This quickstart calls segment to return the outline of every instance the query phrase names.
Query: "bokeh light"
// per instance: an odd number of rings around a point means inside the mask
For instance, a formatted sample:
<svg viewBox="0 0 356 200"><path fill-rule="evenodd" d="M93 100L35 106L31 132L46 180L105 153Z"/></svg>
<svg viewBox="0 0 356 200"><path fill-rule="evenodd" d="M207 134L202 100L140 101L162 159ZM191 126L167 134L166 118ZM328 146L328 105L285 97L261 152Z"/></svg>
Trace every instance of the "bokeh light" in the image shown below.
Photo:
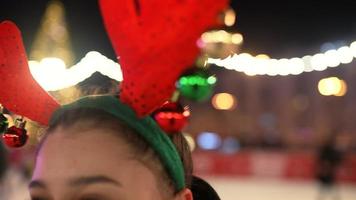
<svg viewBox="0 0 356 200"><path fill-rule="evenodd" d="M351 43L350 48L351 52L355 59L356 57L356 41L355 41Z"/></svg>
<svg viewBox="0 0 356 200"><path fill-rule="evenodd" d="M239 141L234 137L227 137L223 140L222 145L222 150L221 148L222 152L223 152L227 154L231 154L235 153L239 151L241 146Z"/></svg>
<svg viewBox="0 0 356 200"><path fill-rule="evenodd" d="M242 34L238 33L230 33L224 30L215 30L217 31L212 31L206 32L201 35L201 41L206 44L211 43L218 43L233 44L237 45L242 43L243 42L243 38Z"/></svg>
<svg viewBox="0 0 356 200"><path fill-rule="evenodd" d="M261 59L271 59L269 58L271 57L266 54L258 54L256 57L256 58Z"/></svg>
<svg viewBox="0 0 356 200"><path fill-rule="evenodd" d="M353 59L353 55L352 51L349 47L345 46L340 48L336 51L339 53L339 58L341 63L345 64L349 64Z"/></svg>
<svg viewBox="0 0 356 200"><path fill-rule="evenodd" d="M185 138L188 144L191 151L192 152L195 150L196 146L195 140L194 139L191 135L187 133L183 133L183 135Z"/></svg>
<svg viewBox="0 0 356 200"><path fill-rule="evenodd" d="M336 93L333 95L338 96L344 96L347 92L347 85L345 81L344 80L340 80L341 86L340 90Z"/></svg>
<svg viewBox="0 0 356 200"><path fill-rule="evenodd" d="M305 55L307 56L302 57L302 59L304 63L304 72L309 72L313 71L313 69L311 63L312 56L308 55Z"/></svg>
<svg viewBox="0 0 356 200"><path fill-rule="evenodd" d="M329 50L325 52L325 57L328 61L328 66L331 67L338 67L336 66L340 65L339 52L334 49L330 50Z"/></svg>
<svg viewBox="0 0 356 200"><path fill-rule="evenodd" d="M322 53L317 53L312 56L308 55L301 57L274 59L265 54L260 54L256 56L253 56L247 53L234 54L222 59L218 59L208 58L207 63L214 64L225 68L231 70L242 72L249 76L262 75L276 76L277 75L283 76L292 75L298 75L304 72L319 71L323 71L330 67L338 67L344 64L348 64L352 62L354 57L356 58L356 41L350 44L350 46L342 46L337 49L330 49L332 45L328 44L322 48ZM339 44L332 47L340 46ZM242 34L240 39L243 39Z"/></svg>
<svg viewBox="0 0 356 200"><path fill-rule="evenodd" d="M336 77L330 77L322 79L321 79L318 84L318 89L320 94L326 96L332 96L330 95L339 96L343 96L346 94L347 90L347 86L345 81L340 79Z"/></svg>
<svg viewBox="0 0 356 200"><path fill-rule="evenodd" d="M316 71L322 71L326 69L328 65L326 62L326 60L327 60L325 55L320 53L313 55L311 60L311 64L312 68Z"/></svg>
<svg viewBox="0 0 356 200"><path fill-rule="evenodd" d="M229 9L227 10L226 10L224 18L224 24L227 26L233 26L235 24L236 18L236 14L234 10L233 9Z"/></svg>
<svg viewBox="0 0 356 200"><path fill-rule="evenodd" d="M234 44L241 44L243 42L243 38L242 34L238 33L235 33L231 35L231 42Z"/></svg>
<svg viewBox="0 0 356 200"><path fill-rule="evenodd" d="M231 110L235 108L237 104L236 99L232 94L226 93L217 93L219 94L215 94L212 99L212 104L215 109L220 110Z"/></svg>
<svg viewBox="0 0 356 200"><path fill-rule="evenodd" d="M48 57L50 58L45 58L43 59L39 62L33 61L29 61L30 70L33 76L38 83L47 91L56 90L56 86L60 80L58 80L58 76L63 78L62 82L64 82L65 78L64 72L66 69L65 63L62 59L53 57Z"/></svg>
<svg viewBox="0 0 356 200"><path fill-rule="evenodd" d="M304 64L302 59L300 58L294 57L296 58L292 58L289 60L289 64L290 70L289 68L289 73L293 75L297 75L301 74L304 70Z"/></svg>
<svg viewBox="0 0 356 200"><path fill-rule="evenodd" d="M336 48L334 44L330 42L328 42L324 43L322 46L321 44L320 51L322 52L326 52L330 50L332 50Z"/></svg>
<svg viewBox="0 0 356 200"><path fill-rule="evenodd" d="M66 68L64 61L58 58L53 57L49 58L43 58L40 62L36 61L29 61L29 65L30 71L35 80L47 91L54 91L62 89L73 86L91 76L93 73L98 72L111 78L118 81L122 81L122 73L119 64L109 59L98 52L92 51L87 53L85 57L78 63L70 68Z"/></svg>
<svg viewBox="0 0 356 200"><path fill-rule="evenodd" d="M211 132L203 132L199 134L197 138L197 143L200 148L206 150L214 150L218 149L221 145L222 142L220 137L217 133Z"/></svg>

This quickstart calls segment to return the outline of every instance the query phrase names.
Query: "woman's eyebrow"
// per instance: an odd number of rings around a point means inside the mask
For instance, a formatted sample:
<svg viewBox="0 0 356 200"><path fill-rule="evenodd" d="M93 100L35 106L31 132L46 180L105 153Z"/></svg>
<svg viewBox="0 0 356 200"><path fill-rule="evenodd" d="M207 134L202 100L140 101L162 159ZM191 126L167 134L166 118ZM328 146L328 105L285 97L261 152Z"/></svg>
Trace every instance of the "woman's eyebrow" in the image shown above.
<svg viewBox="0 0 356 200"><path fill-rule="evenodd" d="M43 181L39 180L33 180L30 182L28 187L31 188L39 188L46 189L46 185Z"/></svg>
<svg viewBox="0 0 356 200"><path fill-rule="evenodd" d="M96 175L98 176L87 176L83 177L75 178L69 181L69 184L72 186L85 186L93 184L97 184L101 183L110 184L120 187L123 185L119 182L106 176L100 175Z"/></svg>

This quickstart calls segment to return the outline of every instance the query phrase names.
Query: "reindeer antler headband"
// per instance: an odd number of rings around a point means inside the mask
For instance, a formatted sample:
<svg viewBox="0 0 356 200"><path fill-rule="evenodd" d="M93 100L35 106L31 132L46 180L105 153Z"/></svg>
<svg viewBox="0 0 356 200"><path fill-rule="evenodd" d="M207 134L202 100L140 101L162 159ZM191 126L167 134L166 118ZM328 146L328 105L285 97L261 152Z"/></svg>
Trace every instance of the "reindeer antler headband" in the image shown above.
<svg viewBox="0 0 356 200"><path fill-rule="evenodd" d="M178 78L194 61L199 52L195 42L205 30L216 23L216 16L227 6L227 0L141 0L100 0L100 5L105 25L114 48L120 62L124 78L120 85L120 100L112 96L106 96L86 97L68 105L62 106L46 92L37 83L32 77L29 70L25 51L22 42L20 32L13 23L6 21L0 24L0 103L11 112L24 116L43 125L48 125L49 121L55 121L58 115L65 110L80 107L94 107L107 112L122 120L138 132L152 147L160 157L168 172L174 181L177 190L184 188L184 175L183 166L177 151L171 141L166 135L148 115L170 98L175 89L175 83Z"/></svg>

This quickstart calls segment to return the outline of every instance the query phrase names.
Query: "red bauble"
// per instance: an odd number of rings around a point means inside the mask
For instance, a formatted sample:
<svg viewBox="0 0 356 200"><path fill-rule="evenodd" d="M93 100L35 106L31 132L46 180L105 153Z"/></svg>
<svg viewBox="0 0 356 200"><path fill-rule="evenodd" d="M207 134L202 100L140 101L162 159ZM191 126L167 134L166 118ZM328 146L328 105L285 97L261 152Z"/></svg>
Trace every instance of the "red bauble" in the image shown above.
<svg viewBox="0 0 356 200"><path fill-rule="evenodd" d="M188 121L188 117L190 116L190 112L188 108L186 107L182 107L180 104L172 102L167 102L160 108L153 113L153 117L158 124L165 132L170 133L176 133L181 131L187 123Z"/></svg>
<svg viewBox="0 0 356 200"><path fill-rule="evenodd" d="M15 120L15 126L13 126L7 129L5 133L2 136L4 142L8 147L12 148L16 148L21 147L25 145L28 139L28 137L26 129L25 128L26 122L22 117Z"/></svg>
<svg viewBox="0 0 356 200"><path fill-rule="evenodd" d="M21 147L25 145L28 139L27 131L25 129L19 128L15 126L13 126L7 129L7 130L2 136L4 142L8 147L15 148Z"/></svg>

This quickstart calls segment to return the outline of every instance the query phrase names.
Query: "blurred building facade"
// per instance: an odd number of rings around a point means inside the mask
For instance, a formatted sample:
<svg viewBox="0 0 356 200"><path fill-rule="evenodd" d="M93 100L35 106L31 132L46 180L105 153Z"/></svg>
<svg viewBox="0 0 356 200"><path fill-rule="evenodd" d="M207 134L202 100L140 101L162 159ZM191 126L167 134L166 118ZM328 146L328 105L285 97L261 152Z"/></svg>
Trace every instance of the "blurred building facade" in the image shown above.
<svg viewBox="0 0 356 200"><path fill-rule="evenodd" d="M300 148L301 149L310 148L312 149L317 147L332 134L337 134L340 140L346 147L355 148L354 144L356 140L356 126L355 122L356 116L356 94L353 89L356 85L354 78L356 71L354 62L338 68L330 69L320 72L310 72L295 76L248 76L244 74L212 66L212 71L218 76L218 84L215 92L227 92L233 94L237 99L237 107L232 110L217 110L212 107L210 102L200 103L184 102L191 105L192 113L192 117L189 126L186 131L195 136L204 131L215 132L223 137L233 136L237 138L243 146ZM319 80L331 76L336 76L341 78L346 81L348 88L347 93L343 96L322 96L318 91L318 84Z"/></svg>

